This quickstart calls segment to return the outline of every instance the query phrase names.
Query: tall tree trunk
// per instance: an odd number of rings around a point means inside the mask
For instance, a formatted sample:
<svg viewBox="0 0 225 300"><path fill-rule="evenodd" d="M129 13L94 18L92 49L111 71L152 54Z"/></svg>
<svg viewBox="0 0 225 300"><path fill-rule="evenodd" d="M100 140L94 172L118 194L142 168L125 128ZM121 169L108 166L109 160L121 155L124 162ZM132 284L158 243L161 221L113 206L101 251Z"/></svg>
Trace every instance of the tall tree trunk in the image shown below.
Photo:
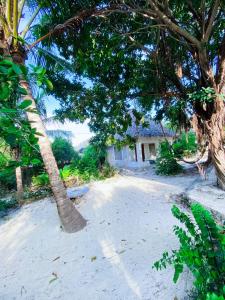
<svg viewBox="0 0 225 300"><path fill-rule="evenodd" d="M18 167L17 167L15 171L16 177L16 181L17 191L16 196L19 203L23 198L24 189L23 191L22 173L22 170L20 166Z"/></svg>
<svg viewBox="0 0 225 300"><path fill-rule="evenodd" d="M47 136L45 130L43 123L38 113L32 112L27 112L27 116L29 121L32 128L36 129L37 132L41 134L38 138L39 138L38 142L40 149L41 154L47 173L48 173L51 186L56 202L59 216L63 227L66 232L75 232L80 230L85 227L86 221L76 209L74 205L67 196L66 190L60 178L59 172L51 147L51 145ZM23 99L28 99L32 101L30 108L33 110L37 111L37 108L27 81L21 79L21 86L27 91L27 95Z"/></svg>
<svg viewBox="0 0 225 300"><path fill-rule="evenodd" d="M208 137L209 142L209 146L211 153L212 157L212 161L214 165L216 172L218 184L221 189L225 190L225 149L224 145L225 139L224 125L225 119L225 109L222 97L218 96L217 95L217 99L215 101L215 111L212 115L210 121L206 122L206 133Z"/></svg>

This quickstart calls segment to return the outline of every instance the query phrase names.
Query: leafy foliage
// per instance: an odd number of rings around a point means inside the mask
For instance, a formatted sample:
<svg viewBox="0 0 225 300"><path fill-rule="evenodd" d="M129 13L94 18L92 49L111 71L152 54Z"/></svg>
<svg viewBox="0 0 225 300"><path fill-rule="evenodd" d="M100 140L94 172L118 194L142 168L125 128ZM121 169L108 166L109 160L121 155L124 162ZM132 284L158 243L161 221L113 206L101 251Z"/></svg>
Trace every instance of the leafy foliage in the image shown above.
<svg viewBox="0 0 225 300"><path fill-rule="evenodd" d="M179 173L182 171L182 167L177 163L176 159L172 150L172 146L170 145L168 141L165 141L160 144L158 158L157 156L156 163L156 172L157 174L166 175L174 175Z"/></svg>
<svg viewBox="0 0 225 300"><path fill-rule="evenodd" d="M94 180L103 179L114 175L114 169L107 163L105 161L106 152L104 148L97 145L89 145L84 151L81 156L73 156L73 159L70 164L64 166L60 171L60 175L65 184L67 186L80 184ZM46 173L43 173L37 176L34 176L32 181L34 186L47 186L49 183L49 179Z"/></svg>
<svg viewBox="0 0 225 300"><path fill-rule="evenodd" d="M82 155L78 166L79 170L87 174L93 175L94 176L98 176L98 169L99 171L105 162L105 158L106 154L105 150L102 150L102 148L96 147L92 145L88 145L90 146L86 147Z"/></svg>
<svg viewBox="0 0 225 300"><path fill-rule="evenodd" d="M25 112L30 110L31 100L25 100L21 101L22 96L26 95L26 91L20 86L20 77L26 77L28 72L25 66L18 65L7 59L0 57L0 132L1 140L0 155L1 159L0 168L0 182L2 188L11 189L15 189L16 187L14 170L18 166L38 165L36 164L40 162L37 158L35 160L35 153L38 152L37 143L36 130L32 129L25 116Z"/></svg>
<svg viewBox="0 0 225 300"><path fill-rule="evenodd" d="M173 250L171 255L164 251L162 258L154 264L154 268L159 269L165 268L169 265L173 265L175 270L173 280L176 283L180 275L183 271L184 266L188 266L194 277L194 286L197 292L197 297L195 298L199 300L212 299L222 299L225 295L225 237L224 233L225 227L217 225L209 211L208 211L199 204L192 204L191 210L194 220L188 215L181 211L175 206L173 206L172 211L173 214L185 227L174 226L174 234L178 237L180 244L180 248L177 250Z"/></svg>
<svg viewBox="0 0 225 300"><path fill-rule="evenodd" d="M38 187L47 186L49 185L49 178L47 174L45 173L41 173L43 174L40 174L36 176L33 177L32 180L33 185Z"/></svg>
<svg viewBox="0 0 225 300"><path fill-rule="evenodd" d="M183 132L181 136L174 142L173 141L172 147L175 157L180 158L184 157L188 157L196 153L197 149L197 146L196 137L194 133L195 132L188 131L190 132L186 133Z"/></svg>
<svg viewBox="0 0 225 300"><path fill-rule="evenodd" d="M63 167L67 164L70 164L72 160L76 161L79 160L79 156L78 154L74 149L70 141L61 137L57 137L52 144L52 147L53 153L57 162L58 166L62 168Z"/></svg>
<svg viewBox="0 0 225 300"><path fill-rule="evenodd" d="M0 199L0 213L8 210L9 209L16 207L18 204L18 203L15 198L10 198L8 199Z"/></svg>

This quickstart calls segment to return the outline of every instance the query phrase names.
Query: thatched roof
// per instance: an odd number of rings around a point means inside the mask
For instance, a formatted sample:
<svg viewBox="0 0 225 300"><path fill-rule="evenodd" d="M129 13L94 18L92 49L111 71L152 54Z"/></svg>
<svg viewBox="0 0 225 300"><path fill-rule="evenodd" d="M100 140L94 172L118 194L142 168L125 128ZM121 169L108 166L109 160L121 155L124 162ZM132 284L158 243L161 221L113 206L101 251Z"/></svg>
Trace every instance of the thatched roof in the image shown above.
<svg viewBox="0 0 225 300"><path fill-rule="evenodd" d="M160 125L160 123L156 123L155 121L150 120L151 121L148 121L149 125L148 127L144 127L141 125L139 125L137 126L134 121L132 125L132 126L129 127L126 133L132 137L136 138L139 137L164 137L164 135L167 137L171 137L175 136L175 133L171 130L167 128Z"/></svg>

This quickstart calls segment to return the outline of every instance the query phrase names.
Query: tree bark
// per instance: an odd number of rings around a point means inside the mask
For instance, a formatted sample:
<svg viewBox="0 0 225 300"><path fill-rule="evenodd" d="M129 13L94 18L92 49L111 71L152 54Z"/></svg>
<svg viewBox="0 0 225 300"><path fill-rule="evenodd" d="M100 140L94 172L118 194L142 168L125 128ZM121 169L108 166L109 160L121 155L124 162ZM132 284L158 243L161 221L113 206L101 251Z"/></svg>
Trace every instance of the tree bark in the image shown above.
<svg viewBox="0 0 225 300"><path fill-rule="evenodd" d="M224 125L225 117L225 109L224 105L223 100L221 97L217 96L217 98L215 101L215 111L212 115L210 121L206 122L206 133L208 137L209 143L209 148L211 152L212 157L212 161L216 171L217 179L218 184L221 189L225 190L225 149L224 145L225 139Z"/></svg>
<svg viewBox="0 0 225 300"><path fill-rule="evenodd" d="M22 170L20 166L19 166L15 168L16 184L17 189L16 196L16 197L19 203L22 200L24 191L23 189L23 185ZM13 157L16 162L19 162L20 158L20 151L19 147L14 147L16 148L12 149L12 153Z"/></svg>
<svg viewBox="0 0 225 300"><path fill-rule="evenodd" d="M41 135L38 138L38 142L40 149L41 154L47 173L48 173L51 186L56 202L59 216L64 230L67 232L75 232L80 230L84 228L86 224L86 221L76 209L74 205L67 196L66 190L60 178L59 171L52 151L50 142L46 134L44 126L42 121L38 113L31 111L27 111L27 116L31 126L33 128ZM29 108L32 110L37 111L35 100L33 98L28 82L24 80L21 80L21 86L27 91L27 95L23 98L33 101Z"/></svg>
<svg viewBox="0 0 225 300"><path fill-rule="evenodd" d="M18 167L17 167L15 171L16 177L16 178L17 191L16 196L19 203L23 198L23 192L24 194L22 179L22 170L20 166Z"/></svg>

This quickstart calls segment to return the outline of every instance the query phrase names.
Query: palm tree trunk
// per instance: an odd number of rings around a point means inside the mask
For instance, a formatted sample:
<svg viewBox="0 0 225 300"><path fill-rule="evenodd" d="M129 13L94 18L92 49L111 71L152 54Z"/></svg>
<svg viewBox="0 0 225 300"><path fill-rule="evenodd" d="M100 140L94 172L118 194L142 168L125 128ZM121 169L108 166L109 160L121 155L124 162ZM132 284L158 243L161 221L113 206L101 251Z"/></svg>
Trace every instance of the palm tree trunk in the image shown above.
<svg viewBox="0 0 225 300"><path fill-rule="evenodd" d="M40 134L38 142L40 149L41 154L47 173L48 173L51 186L56 202L59 216L63 227L66 232L75 232L80 230L85 227L86 221L76 209L74 205L67 196L66 190L61 180L59 175L59 171L54 157L49 140L46 134L44 126L39 114L32 111L31 110L37 111L36 104L33 98L28 82L24 80L21 80L21 86L27 91L27 95L23 97L32 101L30 108L30 111L27 111L27 116L31 126L33 128Z"/></svg>

